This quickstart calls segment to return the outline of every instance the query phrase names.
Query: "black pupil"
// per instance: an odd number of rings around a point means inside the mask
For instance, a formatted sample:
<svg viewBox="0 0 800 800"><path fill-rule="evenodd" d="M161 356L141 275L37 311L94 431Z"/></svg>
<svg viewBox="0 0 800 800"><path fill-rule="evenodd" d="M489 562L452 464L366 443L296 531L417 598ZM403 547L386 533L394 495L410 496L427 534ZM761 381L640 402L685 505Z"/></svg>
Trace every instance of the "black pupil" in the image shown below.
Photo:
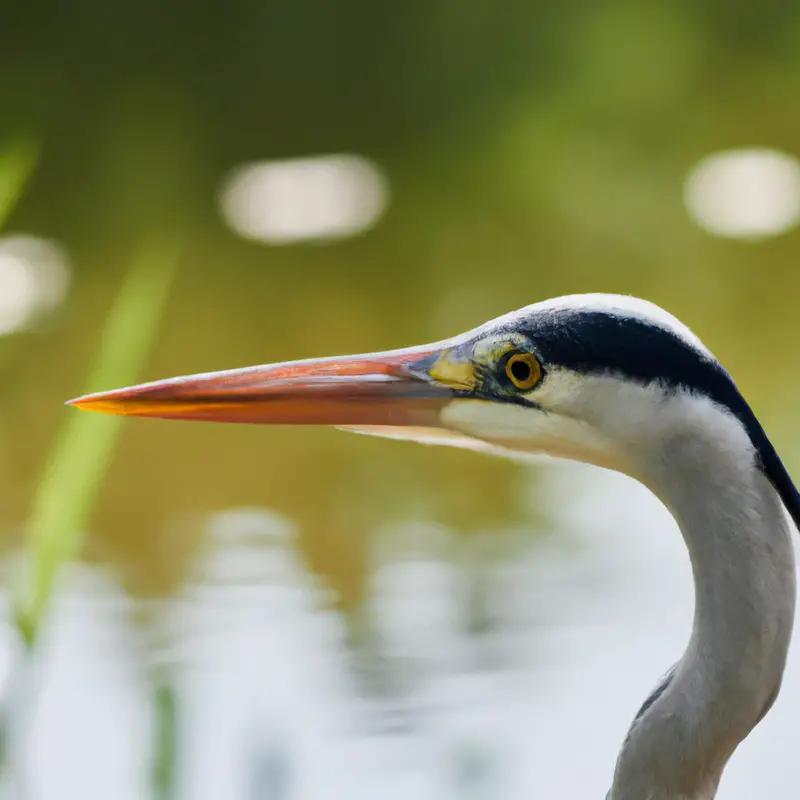
<svg viewBox="0 0 800 800"><path fill-rule="evenodd" d="M526 361L522 359L518 359L511 362L510 369L511 373L515 380L521 383L525 383L530 379L532 372L530 364Z"/></svg>

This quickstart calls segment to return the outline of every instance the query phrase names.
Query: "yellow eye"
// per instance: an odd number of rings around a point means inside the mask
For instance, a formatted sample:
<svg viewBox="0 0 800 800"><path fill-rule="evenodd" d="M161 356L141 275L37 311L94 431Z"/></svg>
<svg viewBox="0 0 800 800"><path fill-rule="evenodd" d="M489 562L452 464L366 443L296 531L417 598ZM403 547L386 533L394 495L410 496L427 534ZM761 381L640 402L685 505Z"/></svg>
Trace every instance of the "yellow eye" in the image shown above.
<svg viewBox="0 0 800 800"><path fill-rule="evenodd" d="M507 361L505 367L506 374L508 378L517 389L522 390L527 390L533 388L539 380L541 376L541 369L538 362L534 356L528 353L514 353Z"/></svg>

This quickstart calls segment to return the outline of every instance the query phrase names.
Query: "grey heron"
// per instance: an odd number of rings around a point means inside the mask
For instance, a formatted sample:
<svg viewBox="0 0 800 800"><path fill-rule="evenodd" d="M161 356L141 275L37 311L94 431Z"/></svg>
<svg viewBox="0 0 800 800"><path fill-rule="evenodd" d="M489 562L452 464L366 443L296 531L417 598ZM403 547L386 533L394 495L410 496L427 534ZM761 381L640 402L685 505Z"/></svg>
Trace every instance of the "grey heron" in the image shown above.
<svg viewBox="0 0 800 800"><path fill-rule="evenodd" d="M770 709L779 691L793 627L796 581L791 529L800 522L800 496L773 446L731 377L689 328L654 304L626 296L595 294L562 297L538 303L498 318L464 334L434 344L379 353L299 361L175 378L77 398L72 405L100 412L161 418L255 423L332 425L373 434L475 449L518 458L542 454L586 462L621 472L645 484L673 514L688 549L695 585L694 622L685 652L639 709L620 750L609 800L711 800L733 751Z"/></svg>

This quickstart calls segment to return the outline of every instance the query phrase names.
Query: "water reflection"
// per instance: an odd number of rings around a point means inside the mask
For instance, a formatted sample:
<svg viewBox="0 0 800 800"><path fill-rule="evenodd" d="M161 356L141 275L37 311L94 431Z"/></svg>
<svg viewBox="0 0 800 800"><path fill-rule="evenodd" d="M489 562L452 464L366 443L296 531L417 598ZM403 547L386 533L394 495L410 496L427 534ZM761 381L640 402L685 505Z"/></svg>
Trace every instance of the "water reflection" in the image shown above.
<svg viewBox="0 0 800 800"><path fill-rule="evenodd" d="M4 778L4 798L118 798L124 800L148 796L147 766L150 756L152 721L152 698L142 655L140 638L129 623L133 604L110 575L93 568L75 565L63 577L63 588L35 661L23 666L20 652L12 651L13 665L25 673L15 672L5 685L4 704L10 719L6 734L6 768ZM11 647L14 639L7 637L3 643Z"/></svg>
<svg viewBox="0 0 800 800"><path fill-rule="evenodd" d="M647 491L622 476L576 465L554 464L524 487L532 507L545 505L552 529L535 539L512 527L463 540L446 528L422 521L382 528L375 537L368 587L359 610L342 613L333 595L303 562L292 522L263 508L236 508L213 516L208 525L207 550L179 595L156 605L133 601L106 572L83 566L70 570L36 668L38 699L25 723L30 730L10 748L12 789L24 784L35 798L152 798L156 741L166 742L157 729L156 686L174 690L174 758L161 782L162 798L390 799L603 797L628 723L656 679L680 655L691 621L692 593L688 561L670 515ZM732 800L763 796L781 800L800 779L800 765L788 752L800 691L800 670L793 656L780 703L737 754L726 773L722 796Z"/></svg>

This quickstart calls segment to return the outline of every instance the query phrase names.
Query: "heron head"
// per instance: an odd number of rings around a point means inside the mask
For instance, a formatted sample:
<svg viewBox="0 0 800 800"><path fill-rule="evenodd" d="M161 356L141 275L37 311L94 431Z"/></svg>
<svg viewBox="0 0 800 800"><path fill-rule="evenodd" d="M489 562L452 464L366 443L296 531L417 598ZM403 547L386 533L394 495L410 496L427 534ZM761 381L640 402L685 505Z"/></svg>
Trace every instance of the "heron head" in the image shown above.
<svg viewBox="0 0 800 800"><path fill-rule="evenodd" d="M612 295L575 295L542 302L505 315L464 334L434 344L386 352L291 362L175 378L83 397L69 402L81 408L108 413L161 418L254 423L331 425L386 436L525 456L543 454L593 463L638 476L641 452L651 452L665 436L676 435L687 418L700 430L719 428L720 438L735 438L737 448L748 441L750 413L729 375L689 329L657 306L634 298Z"/></svg>

